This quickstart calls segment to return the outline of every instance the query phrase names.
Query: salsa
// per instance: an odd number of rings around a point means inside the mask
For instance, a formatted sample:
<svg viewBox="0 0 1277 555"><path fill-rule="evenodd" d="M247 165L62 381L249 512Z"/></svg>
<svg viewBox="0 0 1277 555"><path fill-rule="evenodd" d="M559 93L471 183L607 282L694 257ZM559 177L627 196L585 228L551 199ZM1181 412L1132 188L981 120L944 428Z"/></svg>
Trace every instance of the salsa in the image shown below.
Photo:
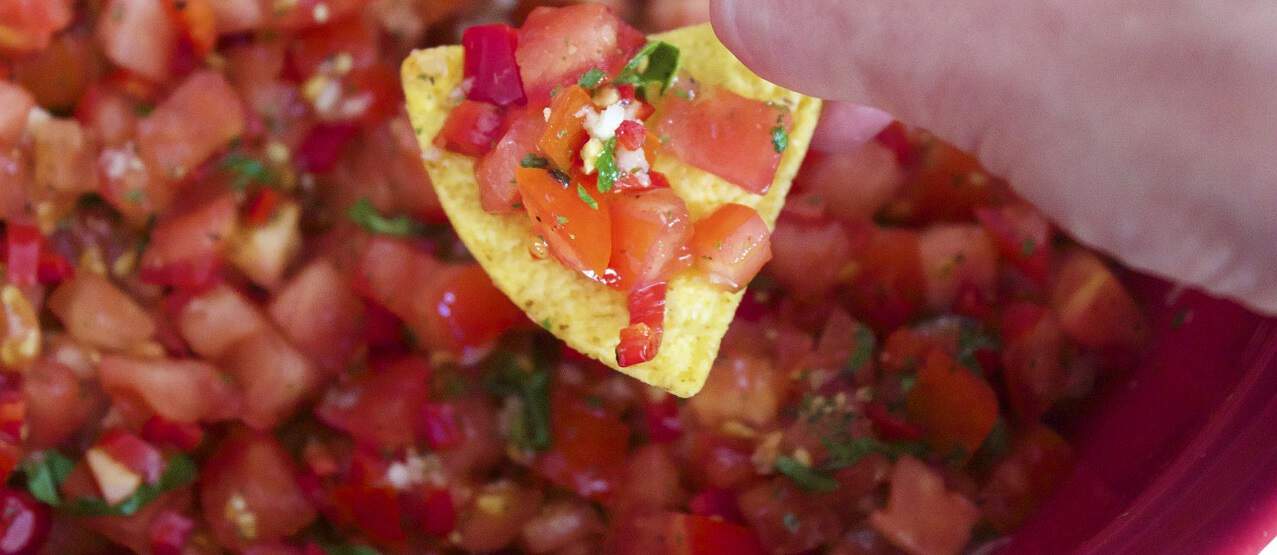
<svg viewBox="0 0 1277 555"><path fill-rule="evenodd" d="M432 145L476 160L475 175L481 207L491 215L526 213L532 224L531 258L551 257L575 273L626 293L629 324L621 329L614 354L617 368L653 361L661 347L668 282L684 270L698 272L725 291L741 291L769 258L770 227L751 206L733 203L694 223L686 203L671 187L670 178L652 168L658 154L714 174L750 194L764 195L772 185L793 124L789 109L780 104L747 98L722 88L699 83L693 75L679 71L681 49L659 39L648 40L603 5L583 4L569 7L533 9L519 30L503 24L473 26L463 31L464 79L453 94L466 100L452 105Z"/></svg>
<svg viewBox="0 0 1277 555"><path fill-rule="evenodd" d="M461 1L265 0L0 0L0 479L0 553L106 553L299 555L452 552L609 553L954 553L973 550L1015 531L1071 469L1072 443L1061 431L1098 383L1131 363L1148 333L1139 309L1110 262L1072 242L971 157L924 131L896 122L855 153L812 152L773 230L754 209L731 203L696 218L652 162L658 152L719 176L750 194L765 192L787 143L785 110L696 83L667 62L677 55L625 21L684 22L688 3L617 2L552 9ZM660 349L668 278L690 271L745 296L703 391L686 401L626 377L564 346L500 293L453 232L432 189L394 71L411 48L458 40L465 46L469 86L440 138L443 148L474 157L484 210L533 220L543 240L527 250L627 293L629 317L617 359L641 363ZM556 56L566 37L577 56Z"/></svg>

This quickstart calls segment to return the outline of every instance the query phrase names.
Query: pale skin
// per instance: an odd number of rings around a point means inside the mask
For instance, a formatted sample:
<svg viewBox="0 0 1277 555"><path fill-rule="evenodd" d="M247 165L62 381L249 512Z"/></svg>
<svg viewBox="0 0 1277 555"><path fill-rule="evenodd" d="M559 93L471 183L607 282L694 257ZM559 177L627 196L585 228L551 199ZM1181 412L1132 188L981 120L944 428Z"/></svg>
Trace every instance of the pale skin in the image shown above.
<svg viewBox="0 0 1277 555"><path fill-rule="evenodd" d="M805 93L847 102L830 104L817 142L823 148L853 148L883 125L885 117L855 104L878 107L913 125L924 127L971 151L1073 236L1131 266L1234 299L1260 312L1277 313L1277 38L1277 3L1270 0L1201 1L1185 0L962 0L714 0L711 14L717 34L743 61L762 76Z"/></svg>

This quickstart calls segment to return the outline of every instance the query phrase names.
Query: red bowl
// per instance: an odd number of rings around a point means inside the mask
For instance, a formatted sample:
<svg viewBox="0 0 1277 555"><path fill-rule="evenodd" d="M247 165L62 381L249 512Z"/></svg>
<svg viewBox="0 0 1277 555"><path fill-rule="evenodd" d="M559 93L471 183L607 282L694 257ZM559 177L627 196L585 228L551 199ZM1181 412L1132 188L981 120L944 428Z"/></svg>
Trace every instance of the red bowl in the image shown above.
<svg viewBox="0 0 1277 555"><path fill-rule="evenodd" d="M1130 375L1108 383L1098 397L1098 405L1083 418L1071 435L1078 441L1078 465L1050 499L1001 550L1005 553L1259 553L1277 533L1277 319L1261 317L1234 304L1191 291L1177 292L1164 282L1136 275L1130 283L1146 305L1154 330L1152 347Z"/></svg>

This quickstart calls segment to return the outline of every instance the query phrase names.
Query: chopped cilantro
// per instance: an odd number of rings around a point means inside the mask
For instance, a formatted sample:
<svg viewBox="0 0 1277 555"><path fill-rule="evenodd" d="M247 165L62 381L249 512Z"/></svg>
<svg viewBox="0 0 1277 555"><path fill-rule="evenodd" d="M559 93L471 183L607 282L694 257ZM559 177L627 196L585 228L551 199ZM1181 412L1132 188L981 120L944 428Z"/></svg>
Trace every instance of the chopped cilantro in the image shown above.
<svg viewBox="0 0 1277 555"><path fill-rule="evenodd" d="M900 377L900 388L902 393L907 393L911 391L916 384L917 378L916 374L908 374Z"/></svg>
<svg viewBox="0 0 1277 555"><path fill-rule="evenodd" d="M151 114L155 108L155 105L148 103L139 103L134 105L133 110L136 115L141 117L145 117Z"/></svg>
<svg viewBox="0 0 1277 555"><path fill-rule="evenodd" d="M35 498L48 505L55 506L62 504L58 490L59 486L71 472L74 466L74 462L57 451L49 450L40 454L29 457L23 464L23 468L27 481L27 489Z"/></svg>
<svg viewBox="0 0 1277 555"><path fill-rule="evenodd" d="M604 72L597 68L592 68L581 76L578 82L580 86L586 89L594 89L599 85L606 76Z"/></svg>
<svg viewBox="0 0 1277 555"><path fill-rule="evenodd" d="M539 451L547 449L551 444L550 410L549 402L550 374L545 368L528 369L521 366L511 354L503 353L495 358L496 370L489 378L488 385L495 393L519 398L521 408L518 418L509 431L509 439L515 445L521 448Z"/></svg>
<svg viewBox="0 0 1277 555"><path fill-rule="evenodd" d="M529 153L523 157L520 163L521 167L528 168L547 168L549 164L546 158Z"/></svg>
<svg viewBox="0 0 1277 555"><path fill-rule="evenodd" d="M660 92L664 93L669 86L678 68L680 53L678 48L668 43L657 41L650 42L629 61L614 80L615 83L630 84L642 87L651 84L659 85Z"/></svg>
<svg viewBox="0 0 1277 555"><path fill-rule="evenodd" d="M271 184L275 182L275 177L270 169L259 160L236 151L228 154L221 162L221 168L231 173L235 176L231 186L238 191L245 191L249 185L258 184Z"/></svg>
<svg viewBox="0 0 1277 555"><path fill-rule="evenodd" d="M796 514L787 511L782 518L782 524L790 534L796 534L799 530L800 526L800 522Z"/></svg>
<svg viewBox="0 0 1277 555"><path fill-rule="evenodd" d="M853 466L866 456L872 453L878 453L893 459L905 454L918 456L925 452L925 446L921 443L905 441L885 442L872 437L857 437L851 438L845 437L821 438L829 457L825 466L832 471Z"/></svg>
<svg viewBox="0 0 1277 555"><path fill-rule="evenodd" d="M579 198L591 208L595 210L599 209L597 202L582 185L578 184L577 187L577 191Z"/></svg>
<svg viewBox="0 0 1277 555"><path fill-rule="evenodd" d="M596 159L595 163L598 173L598 181L597 185L600 193L606 193L610 191L617 180L620 176L615 157L616 149L616 138L614 137L604 142L602 150Z"/></svg>
<svg viewBox="0 0 1277 555"><path fill-rule="evenodd" d="M158 482L154 484L145 483L138 487L134 494L118 504L111 505L99 498L82 497L71 501L65 506L69 512L81 516L129 516L135 513L165 492L187 486L197 480L197 465L185 455L178 454L169 460Z"/></svg>
<svg viewBox="0 0 1277 555"><path fill-rule="evenodd" d="M977 451L977 455L994 459L1000 457L1009 451L1010 447L1010 435L1006 422L1000 417L999 417Z"/></svg>
<svg viewBox="0 0 1277 555"><path fill-rule="evenodd" d="M428 229L424 224L406 216L389 217L382 215L372 203L366 198L361 198L347 209L348 218L371 233L403 237L427 235Z"/></svg>
<svg viewBox="0 0 1277 555"><path fill-rule="evenodd" d="M1034 255L1037 249L1037 243L1032 237L1025 237L1021 244L1021 254L1025 257L1030 257Z"/></svg>
<svg viewBox="0 0 1277 555"><path fill-rule="evenodd" d="M980 351L998 347L997 341L990 335L984 332L977 323L965 320L959 328L956 357L959 364L975 372L983 372L982 366L974 356Z"/></svg>
<svg viewBox="0 0 1277 555"><path fill-rule="evenodd" d="M549 318L545 318L540 321L540 325L544 328L548 330L551 326L551 321Z"/></svg>
<svg viewBox="0 0 1277 555"><path fill-rule="evenodd" d="M777 124L771 131L771 138L774 149L777 153L783 153L786 149L789 143L789 138L787 130L785 129L783 125Z"/></svg>
<svg viewBox="0 0 1277 555"><path fill-rule="evenodd" d="M855 345L852 352L844 368L847 373L854 375L866 366L872 358L873 353L876 346L876 338L872 330L866 326L862 325L858 325L854 332Z"/></svg>
<svg viewBox="0 0 1277 555"><path fill-rule="evenodd" d="M838 488L838 482L832 478L788 456L778 456L774 463L777 471L787 476L801 488L812 491L829 492Z"/></svg>
<svg viewBox="0 0 1277 555"><path fill-rule="evenodd" d="M374 548L366 545L360 545L326 545L322 546L322 550L328 555L381 555L381 552Z"/></svg>
<svg viewBox="0 0 1277 555"><path fill-rule="evenodd" d="M146 197L145 191L140 189L134 189L127 191L124 195L126 200L131 203L135 204L139 204L145 201Z"/></svg>

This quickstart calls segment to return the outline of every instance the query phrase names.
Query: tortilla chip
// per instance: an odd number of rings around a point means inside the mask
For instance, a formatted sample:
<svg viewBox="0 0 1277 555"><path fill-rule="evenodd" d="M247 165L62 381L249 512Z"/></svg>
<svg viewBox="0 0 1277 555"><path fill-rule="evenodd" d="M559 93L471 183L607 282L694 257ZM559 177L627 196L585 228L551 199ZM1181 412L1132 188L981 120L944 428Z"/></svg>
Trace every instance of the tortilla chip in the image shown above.
<svg viewBox="0 0 1277 555"><path fill-rule="evenodd" d="M539 260L530 255L529 246L534 239L529 218L525 214L493 215L482 210L474 170L475 158L439 150L432 144L451 108L463 99L459 89L463 74L463 48L455 45L416 51L402 65L402 77L411 121L424 154L425 165L444 208L460 238L498 287L530 316L572 348L626 374L684 398L701 390L743 293L724 292L692 269L673 277L668 288L664 335L657 357L645 363L620 369L615 358L619 331L629 323L625 294L582 277L550 258ZM684 199L694 220L704 217L726 201L754 206L769 226L773 225L804 156L819 115L820 101L768 83L747 69L720 43L707 23L653 36L681 48L681 68L701 82L721 86L743 96L787 105L792 109L793 125L772 186L766 195L756 195L667 155L658 155L652 166L667 175L674 190Z"/></svg>

